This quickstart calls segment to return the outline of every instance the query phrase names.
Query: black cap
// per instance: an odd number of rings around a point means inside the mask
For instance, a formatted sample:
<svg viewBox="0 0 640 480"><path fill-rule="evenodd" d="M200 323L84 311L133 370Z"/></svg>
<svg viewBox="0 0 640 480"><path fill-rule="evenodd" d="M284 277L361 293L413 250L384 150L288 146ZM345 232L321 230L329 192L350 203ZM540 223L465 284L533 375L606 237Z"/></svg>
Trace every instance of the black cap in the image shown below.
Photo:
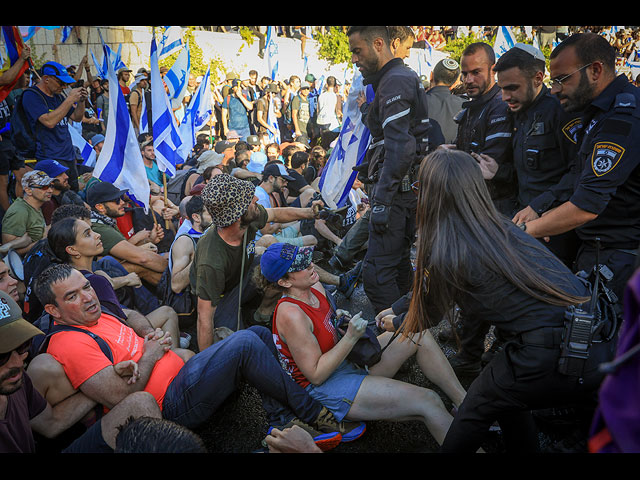
<svg viewBox="0 0 640 480"><path fill-rule="evenodd" d="M279 162L275 162L269 163L264 167L262 174L263 179L266 179L268 176L281 177L289 181L294 181L295 179L289 175L285 166Z"/></svg>
<svg viewBox="0 0 640 480"><path fill-rule="evenodd" d="M120 190L112 184L107 182L98 182L90 187L87 193L87 203L92 207L99 203L102 203L111 201L115 201L121 198L124 194L128 193L127 190Z"/></svg>

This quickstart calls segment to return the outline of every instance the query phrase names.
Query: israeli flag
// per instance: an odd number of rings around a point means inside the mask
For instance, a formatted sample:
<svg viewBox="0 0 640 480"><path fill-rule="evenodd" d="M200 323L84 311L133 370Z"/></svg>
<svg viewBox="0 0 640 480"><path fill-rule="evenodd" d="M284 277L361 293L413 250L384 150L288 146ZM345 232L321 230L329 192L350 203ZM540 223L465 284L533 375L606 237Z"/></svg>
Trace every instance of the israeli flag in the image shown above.
<svg viewBox="0 0 640 480"><path fill-rule="evenodd" d="M374 101L374 93L371 85L364 87L360 71L356 70L345 106L343 124L335 146L323 170L319 185L323 200L331 208L340 208L345 205L348 200L350 191L357 174L352 168L362 163L370 142L371 136L368 129L361 120L361 114L357 102L357 98L360 91L365 90L368 102Z"/></svg>
<svg viewBox="0 0 640 480"><path fill-rule="evenodd" d="M148 113L146 103L146 96L143 91L141 98L141 115L139 129L140 129L139 133L149 133L149 124Z"/></svg>
<svg viewBox="0 0 640 480"><path fill-rule="evenodd" d="M275 113L274 100L276 100L272 97L268 107L267 116L267 124L274 129L276 133L274 133L270 130L267 130L269 142L274 143L280 144L281 140L281 136L279 127L278 118Z"/></svg>
<svg viewBox="0 0 640 480"><path fill-rule="evenodd" d="M160 47L159 60L161 60L181 49L183 45L182 34L182 28L179 26L166 26L160 42Z"/></svg>
<svg viewBox="0 0 640 480"><path fill-rule="evenodd" d="M99 77L105 79L108 75L108 64L110 62L116 72L122 68L127 68L121 58L121 54L122 44L119 45L117 53L115 52L107 45L103 43L104 49L103 59L100 64L91 49L91 55Z"/></svg>
<svg viewBox="0 0 640 480"><path fill-rule="evenodd" d="M208 68L200 85L192 97L186 109L184 117L179 127L179 132L182 143L178 150L179 163L183 163L196 142L196 136L202 127L207 123L211 116L212 112L212 101L210 79L210 68Z"/></svg>
<svg viewBox="0 0 640 480"><path fill-rule="evenodd" d="M173 109L176 109L182 106L182 101L187 91L189 75L190 74L191 62L189 47L187 43L180 53L174 64L168 72L164 75L164 80L169 90L169 98Z"/></svg>
<svg viewBox="0 0 640 480"><path fill-rule="evenodd" d="M494 49L496 60L510 49L517 43L514 35L511 30L509 26L500 26L497 33L496 38L494 45Z"/></svg>
<svg viewBox="0 0 640 480"><path fill-rule="evenodd" d="M275 80L278 72L279 63L278 60L278 46L274 39L275 31L273 26L268 26L267 30L266 49L267 53L266 57L267 63L267 70L270 74L271 80Z"/></svg>
<svg viewBox="0 0 640 480"><path fill-rule="evenodd" d="M100 154L97 159L93 173L93 176L104 182L108 182L122 190L127 190L129 198L148 211L150 191L145 168L139 146L124 96L119 86L113 64L107 63L107 76L111 93L109 97L109 113L104 144ZM103 44L104 54L108 56L107 46Z"/></svg>
<svg viewBox="0 0 640 480"><path fill-rule="evenodd" d="M160 171L170 176L175 175L178 158L177 151L182 143L178 131L175 118L172 111L169 98L165 90L162 78L160 74L158 60L158 53L155 38L152 38L151 47L151 81L152 123L155 155L157 164Z"/></svg>
<svg viewBox="0 0 640 480"><path fill-rule="evenodd" d="M83 159L83 165L90 167L94 167L96 163L96 159L97 155L92 145L88 142L85 139L78 130L71 125L67 125L71 136L73 146L78 148Z"/></svg>

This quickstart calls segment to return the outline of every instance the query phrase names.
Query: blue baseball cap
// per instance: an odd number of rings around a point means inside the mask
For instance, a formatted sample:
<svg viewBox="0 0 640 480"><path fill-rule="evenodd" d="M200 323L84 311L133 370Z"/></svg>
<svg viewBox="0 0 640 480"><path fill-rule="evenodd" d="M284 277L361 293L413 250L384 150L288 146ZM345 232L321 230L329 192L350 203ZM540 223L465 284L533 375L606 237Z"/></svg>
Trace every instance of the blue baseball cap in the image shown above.
<svg viewBox="0 0 640 480"><path fill-rule="evenodd" d="M286 243L275 243L268 247L261 257L260 264L262 274L269 282L275 282L284 276L285 274L304 270L312 263L313 247L298 247L294 245Z"/></svg>
<svg viewBox="0 0 640 480"><path fill-rule="evenodd" d="M34 169L42 171L46 173L52 179L63 173L68 171L68 167L66 167L55 160L40 160L34 165Z"/></svg>
<svg viewBox="0 0 640 480"><path fill-rule="evenodd" d="M262 152L253 152L250 157L250 162L248 163L246 169L254 173L262 173L263 170L268 160L267 156Z"/></svg>
<svg viewBox="0 0 640 480"><path fill-rule="evenodd" d="M71 77L65 67L59 63L53 61L49 61L43 65L41 70L43 75L47 75L56 77L62 82L67 84L71 84L77 81Z"/></svg>

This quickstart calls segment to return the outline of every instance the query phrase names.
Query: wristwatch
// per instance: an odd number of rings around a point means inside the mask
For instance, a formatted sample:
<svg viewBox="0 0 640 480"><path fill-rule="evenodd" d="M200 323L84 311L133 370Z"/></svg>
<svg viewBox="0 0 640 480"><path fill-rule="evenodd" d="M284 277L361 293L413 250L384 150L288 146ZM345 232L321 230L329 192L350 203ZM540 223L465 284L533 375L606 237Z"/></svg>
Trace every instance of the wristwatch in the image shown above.
<svg viewBox="0 0 640 480"><path fill-rule="evenodd" d="M526 222L523 223L518 225L518 229L519 227L522 231L526 231Z"/></svg>

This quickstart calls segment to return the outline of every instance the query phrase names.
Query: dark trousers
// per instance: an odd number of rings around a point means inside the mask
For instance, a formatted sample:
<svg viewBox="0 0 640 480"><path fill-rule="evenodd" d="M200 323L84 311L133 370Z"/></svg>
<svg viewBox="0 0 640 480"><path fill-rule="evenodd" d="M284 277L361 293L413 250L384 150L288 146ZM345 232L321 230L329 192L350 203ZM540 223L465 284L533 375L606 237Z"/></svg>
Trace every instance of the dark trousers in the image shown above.
<svg viewBox="0 0 640 480"><path fill-rule="evenodd" d="M595 407L597 391L604 375L598 371L599 363L610 360L613 350L613 342L597 344L593 347L590 357L586 364L582 384L577 378L563 375L556 371L560 352L560 344L547 347L527 344L514 340L506 343L503 350L497 354L470 386L464 401L459 407L441 448L442 453L474 453L480 448L489 431L489 427L497 420L502 430L506 448L510 452L534 452L538 450L537 431L530 411L570 404L581 404Z"/></svg>
<svg viewBox="0 0 640 480"><path fill-rule="evenodd" d="M364 260L362 274L365 293L377 313L389 307L409 290L412 282L413 270L410 260L410 254L415 235L416 196L413 191L397 193L392 203L388 229L382 234L376 233L370 225L368 249Z"/></svg>
<svg viewBox="0 0 640 480"><path fill-rule="evenodd" d="M369 222L370 210L368 210L355 222L344 236L341 243L336 247L335 255L345 267L348 267L352 262L357 254L366 244L369 238Z"/></svg>
<svg viewBox="0 0 640 480"><path fill-rule="evenodd" d="M308 423L316 419L321 410L322 406L310 397L306 391L292 379L279 363L277 350L273 341L271 331L263 327L255 326L248 329L236 332L223 340L214 344L191 358L183 367L168 387L163 403L163 417L190 428L195 428L204 423L239 386L243 380L258 390L270 423L277 425L283 424L295 416Z"/></svg>

